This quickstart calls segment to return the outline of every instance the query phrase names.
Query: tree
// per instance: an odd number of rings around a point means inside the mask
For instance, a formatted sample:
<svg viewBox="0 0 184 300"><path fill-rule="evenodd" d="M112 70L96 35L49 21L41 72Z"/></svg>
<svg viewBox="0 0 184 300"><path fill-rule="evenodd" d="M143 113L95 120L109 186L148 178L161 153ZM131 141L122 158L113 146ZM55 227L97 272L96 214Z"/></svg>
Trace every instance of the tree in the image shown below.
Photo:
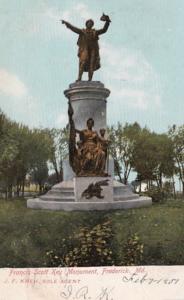
<svg viewBox="0 0 184 300"><path fill-rule="evenodd" d="M26 126L19 124L15 122L11 122L4 114L0 113L0 176L1 186L4 186L5 191L9 193L9 197L11 197L13 187L16 187L18 196L20 191L22 191L22 196L24 196L24 188L26 176L35 170L37 170L37 177L39 173L41 177L42 177L43 165L46 171L46 165L51 156L53 146L52 142L53 142L49 135L47 130L39 129L35 129L31 130Z"/></svg>
<svg viewBox="0 0 184 300"><path fill-rule="evenodd" d="M130 173L133 167L133 163L134 159L133 157L134 153L135 143L138 135L141 129L138 123L134 123L133 125L127 124L126 123L124 127L119 123L118 122L117 127L112 126L109 128L109 132L110 148L109 150L114 160L115 167L115 171L119 178L122 183L127 184Z"/></svg>
<svg viewBox="0 0 184 300"><path fill-rule="evenodd" d="M174 168L173 151L172 144L170 140L166 134L158 134L151 132L147 129L143 128L137 137L134 150L134 161L133 163L134 169L138 174L139 179L146 180L149 186L152 181L156 181L159 188L162 188L163 181L163 177L169 177L173 176L174 172Z"/></svg>
<svg viewBox="0 0 184 300"><path fill-rule="evenodd" d="M154 135L153 139L156 146L156 157L157 165L155 171L156 178L158 186L158 187L162 188L163 184L163 177L166 178L171 178L173 177L175 172L174 157L174 151L172 142L169 137L165 134L154 134Z"/></svg>
<svg viewBox="0 0 184 300"><path fill-rule="evenodd" d="M52 142L51 152L50 161L52 163L54 170L56 174L56 178L57 182L59 182L63 180L63 161L68 155L68 147L69 133L67 128L59 129L52 128L51 130L48 130L48 133Z"/></svg>
<svg viewBox="0 0 184 300"><path fill-rule="evenodd" d="M123 127L119 122L116 127L112 126L109 129L109 138L111 142L110 147L110 153L114 159L115 167L115 171L119 178L121 182L127 184L130 172L133 170L137 172L137 176L139 183L143 180L147 181L148 186L154 181L156 182L159 188L162 188L163 180L164 177L171 178L174 174L175 170L174 165L173 152L173 148L172 143L169 137L165 134L159 134L152 132L146 128L141 128L138 123L131 124L127 124Z"/></svg>
<svg viewBox="0 0 184 300"><path fill-rule="evenodd" d="M48 167L46 162L44 162L37 164L37 166L33 168L32 174L31 172L33 182L34 182L39 185L39 191L42 192L43 192L44 184L47 181L48 177Z"/></svg>
<svg viewBox="0 0 184 300"><path fill-rule="evenodd" d="M174 157L174 161L176 166L176 173L178 176L182 184L182 188L183 194L184 196L184 125L180 126L173 125L169 130L168 135L170 138L172 142L173 146Z"/></svg>
<svg viewBox="0 0 184 300"><path fill-rule="evenodd" d="M18 144L16 140L14 138L14 134L17 128L16 127L14 122L10 122L3 113L0 112L0 176L1 186L5 192L7 197L8 193L10 198L12 195L12 188L15 181L16 175L16 158L18 151Z"/></svg>

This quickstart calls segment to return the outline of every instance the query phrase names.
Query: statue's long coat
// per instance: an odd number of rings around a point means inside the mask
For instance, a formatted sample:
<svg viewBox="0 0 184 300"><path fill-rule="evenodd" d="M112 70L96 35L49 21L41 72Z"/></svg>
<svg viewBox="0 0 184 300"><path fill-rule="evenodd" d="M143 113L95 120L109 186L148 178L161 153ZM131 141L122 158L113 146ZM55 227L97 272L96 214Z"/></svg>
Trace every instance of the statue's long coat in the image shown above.
<svg viewBox="0 0 184 300"><path fill-rule="evenodd" d="M79 36L77 44L79 46L78 55L80 62L80 63L84 63L84 71L87 72L89 71L90 65L91 63L92 67L93 71L94 71L100 68L100 64L99 47L98 41L99 39L97 31L94 29L83 29Z"/></svg>

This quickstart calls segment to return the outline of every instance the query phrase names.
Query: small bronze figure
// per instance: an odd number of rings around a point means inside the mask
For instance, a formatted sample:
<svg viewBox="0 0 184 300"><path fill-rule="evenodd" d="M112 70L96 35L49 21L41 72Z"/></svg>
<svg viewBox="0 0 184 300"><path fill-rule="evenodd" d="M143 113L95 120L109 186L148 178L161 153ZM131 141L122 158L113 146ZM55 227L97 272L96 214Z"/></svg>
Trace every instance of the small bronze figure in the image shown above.
<svg viewBox="0 0 184 300"><path fill-rule="evenodd" d="M103 14L100 20L105 22L104 26L103 28L98 30L94 29L93 28L94 24L94 20L90 19L86 21L86 28L84 29L80 29L63 20L62 19L62 24L65 24L67 28L80 35L79 36L77 44L79 47L78 53L79 61L79 73L77 81L81 81L83 73L84 72L88 72L88 80L91 81L93 76L94 71L99 70L100 66L99 43L98 45L99 35L100 35L106 32L108 28L111 21L108 15Z"/></svg>

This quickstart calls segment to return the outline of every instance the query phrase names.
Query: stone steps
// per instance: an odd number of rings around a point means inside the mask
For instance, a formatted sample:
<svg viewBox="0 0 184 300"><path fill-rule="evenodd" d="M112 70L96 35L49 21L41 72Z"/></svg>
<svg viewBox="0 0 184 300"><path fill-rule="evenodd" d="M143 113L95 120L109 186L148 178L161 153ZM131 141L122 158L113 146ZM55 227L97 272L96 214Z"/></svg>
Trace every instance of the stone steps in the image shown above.
<svg viewBox="0 0 184 300"><path fill-rule="evenodd" d="M151 206L152 202L151 198L149 197L140 197L137 199L123 201L101 202L72 202L50 201L46 201L39 199L41 198L29 199L27 201L27 206L28 208L37 209L56 210L73 211L86 211L93 210L93 211L119 209L126 209L143 207L147 207Z"/></svg>
<svg viewBox="0 0 184 300"><path fill-rule="evenodd" d="M44 195L40 196L40 199L47 201L51 201L68 202L73 202L75 201L74 188L73 181L69 181L67 182L63 182L53 186L53 188ZM113 196L114 194L113 200L117 202L119 201L123 201L139 199L139 195L133 193L129 186L125 185L122 184L114 180L113 185ZM97 201L98 203L98 198Z"/></svg>
<svg viewBox="0 0 184 300"><path fill-rule="evenodd" d="M73 197L71 196L55 195L43 195L45 196L40 196L40 199L46 201L52 201L67 202L74 202L75 200L74 195Z"/></svg>
<svg viewBox="0 0 184 300"><path fill-rule="evenodd" d="M113 198L114 200L115 201L122 201L131 200L135 200L140 198L139 195L133 194L131 195L127 195L115 196L115 194Z"/></svg>
<svg viewBox="0 0 184 300"><path fill-rule="evenodd" d="M74 198L74 190L70 190L69 192L69 190L59 189L58 190L54 189L52 190L51 190L46 194L48 195L63 196L73 196Z"/></svg>
<svg viewBox="0 0 184 300"><path fill-rule="evenodd" d="M73 201L71 202L75 201L74 193L73 195L69 195L61 193L56 194L52 193L54 194L48 194L41 196L40 195L40 199L48 201L60 201L64 202ZM115 201L119 201L134 200L139 198L139 195L133 194L129 195L125 194L127 195L114 195L113 200ZM98 202L98 199L97 200Z"/></svg>

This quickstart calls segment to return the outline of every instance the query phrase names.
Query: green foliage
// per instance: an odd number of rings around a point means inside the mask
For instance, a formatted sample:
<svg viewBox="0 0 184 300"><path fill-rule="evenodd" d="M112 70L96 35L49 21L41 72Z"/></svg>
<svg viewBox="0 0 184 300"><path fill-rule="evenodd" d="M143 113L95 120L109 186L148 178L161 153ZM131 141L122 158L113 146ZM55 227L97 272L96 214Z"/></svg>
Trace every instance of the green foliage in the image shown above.
<svg viewBox="0 0 184 300"><path fill-rule="evenodd" d="M156 181L157 185L161 187L162 185L163 177L169 177L173 176L174 172L174 168L173 151L172 144L169 138L164 134L158 134L149 132L147 129L143 129L137 138L135 147L134 158L134 169L139 175L143 180L152 180Z"/></svg>
<svg viewBox="0 0 184 300"><path fill-rule="evenodd" d="M162 187L153 185L150 186L148 190L144 193L142 194L145 195L145 194L150 197L151 197L153 202L157 203L158 202L162 203L166 201L168 199L172 198L174 193L173 188L173 184L171 182L167 181L163 183Z"/></svg>
<svg viewBox="0 0 184 300"><path fill-rule="evenodd" d="M180 126L173 125L170 129L169 128L168 135L169 137L172 142L173 148L174 158L175 168L175 172L178 176L180 181L181 181L183 188L183 195L184 193L184 125Z"/></svg>
<svg viewBox="0 0 184 300"><path fill-rule="evenodd" d="M81 227L78 233L75 233L74 236L70 236L69 239L63 239L61 246L59 250L51 250L46 253L48 261L47 264L53 267L63 266L67 267L82 266L92 266L109 265L113 265L114 261L112 248L112 244L113 234L110 221L106 221L101 224L98 224L91 228L85 227Z"/></svg>
<svg viewBox="0 0 184 300"><path fill-rule="evenodd" d="M64 265L63 258L69 256L71 265L77 262L81 262L80 258L73 261L69 253L76 248L78 252L84 260L83 265L88 265L85 261L87 257L90 266L100 264L102 257L107 265L124 265L135 264L148 265L152 264L161 265L184 265L184 242L183 235L184 213L184 200L171 200L166 202L161 205L157 203L150 208L132 209L125 211L97 212L78 212L44 211L27 209L25 201L23 200L6 201L1 199L0 202L0 267L44 267ZM110 220L109 224L105 225L105 229L100 229L100 235L101 239L107 241L107 248L113 253L109 253L112 259L107 261L106 255L100 255L95 249L95 253L89 251L89 243L87 240L87 233L90 233L90 237L99 238L97 226L101 227L105 220ZM81 243L79 235L82 232L82 244L88 245L88 252L83 254L80 248ZM106 248L105 244L99 244L103 252ZM55 254L45 254L51 250ZM79 229L87 228L86 233ZM95 233L91 232L95 228ZM54 258L55 255L59 257Z"/></svg>
<svg viewBox="0 0 184 300"><path fill-rule="evenodd" d="M68 148L69 132L67 128L59 129L52 128L51 130L48 130L48 133L52 141L51 154L50 158L50 162L52 163L56 176L56 180L57 182L62 181L63 177L63 160L67 157L68 153Z"/></svg>
<svg viewBox="0 0 184 300"><path fill-rule="evenodd" d="M158 134L151 132L146 128L141 128L138 123L130 124L126 124L123 126L119 122L116 127L112 125L109 129L109 138L111 142L110 147L110 153L114 159L115 165L115 174L119 176L120 181L127 184L130 172L132 170L136 171L139 176L142 180L151 180L156 182L158 186L162 187L163 179L165 177L171 177L175 174L175 170L173 149L173 145L171 139L165 134Z"/></svg>
<svg viewBox="0 0 184 300"><path fill-rule="evenodd" d="M109 135L109 139L111 142L109 151L114 160L115 166L115 174L119 176L120 181L125 183L126 184L127 184L129 176L133 166L133 162L134 158L133 158L135 150L135 143L137 136L138 136L141 129L139 125L140 124L134 123L133 125L129 124L125 124L124 128L119 122L115 128L115 126L111 126L108 130ZM123 177L122 179L122 175L123 173Z"/></svg>
<svg viewBox="0 0 184 300"><path fill-rule="evenodd" d="M163 190L165 191L166 197L167 198L172 198L173 196L175 197L174 183L170 181L165 181L163 184Z"/></svg>
<svg viewBox="0 0 184 300"><path fill-rule="evenodd" d="M44 184L48 178L48 167L46 162L40 162L42 163L38 163L36 167L35 166L32 172L31 171L32 181L35 182L37 184L39 184L40 189L40 193L43 190Z"/></svg>
<svg viewBox="0 0 184 300"><path fill-rule="evenodd" d="M155 186L151 186L149 190L146 192L146 196L147 195L152 198L152 201L155 202L164 202L167 198L167 193L165 189L163 188L162 188Z"/></svg>
<svg viewBox="0 0 184 300"><path fill-rule="evenodd" d="M21 189L23 194L24 190L25 180L27 175L32 175L33 181L39 184L40 188L48 178L48 162L51 162L57 175L57 181L62 180L62 160L66 157L67 149L67 129L60 130L52 129L30 129L26 126L11 121L0 111L0 187L6 192L12 193L12 189L16 187L17 193Z"/></svg>
<svg viewBox="0 0 184 300"><path fill-rule="evenodd" d="M144 246L142 242L140 241L140 237L135 233L127 239L127 240L123 246L122 252L123 254L123 258L121 264L126 266L139 265L140 265L143 258L143 254Z"/></svg>

